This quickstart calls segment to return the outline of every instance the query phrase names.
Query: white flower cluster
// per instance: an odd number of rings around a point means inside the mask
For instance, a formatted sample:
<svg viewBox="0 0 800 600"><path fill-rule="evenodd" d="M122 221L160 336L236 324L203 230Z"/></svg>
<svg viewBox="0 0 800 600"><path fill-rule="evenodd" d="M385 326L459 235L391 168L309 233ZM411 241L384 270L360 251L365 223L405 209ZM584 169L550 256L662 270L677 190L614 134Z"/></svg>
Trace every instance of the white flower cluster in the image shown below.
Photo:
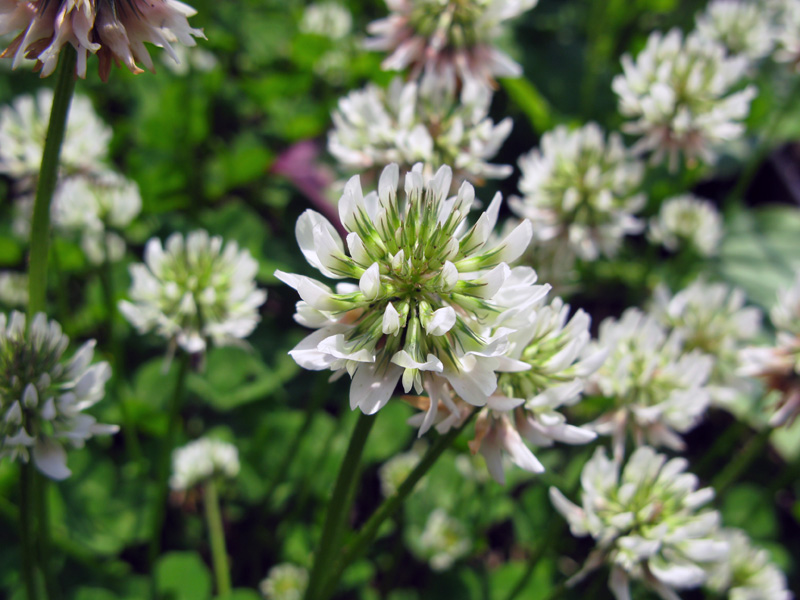
<svg viewBox="0 0 800 600"><path fill-rule="evenodd" d="M283 563L274 566L270 569L267 576L260 584L260 590L265 600L301 600L308 584L308 572L305 568L289 563Z"/></svg>
<svg viewBox="0 0 800 600"><path fill-rule="evenodd" d="M770 54L774 48L776 31L772 21L772 16L762 3L749 0L713 0L699 16L695 22L699 35L723 45L732 56L743 56L752 61L756 61Z"/></svg>
<svg viewBox="0 0 800 600"><path fill-rule="evenodd" d="M142 333L153 331L192 354L205 351L210 340L217 345L229 345L238 343L253 331L260 319L257 310L266 300L266 291L257 289L254 279L258 271L258 264L247 250L240 250L235 242L224 243L221 237L209 235L205 230L190 232L186 237L178 233L171 234L163 247L160 240L154 238L148 241L144 255L145 264L135 264L130 267L132 282L129 294L132 302L122 301L119 306L121 313Z"/></svg>
<svg viewBox="0 0 800 600"><path fill-rule="evenodd" d="M791 424L800 414L800 271L797 271L793 286L779 292L778 301L769 314L777 332L777 338L775 347L751 347L743 349L740 354L740 374L745 376L760 377L765 381L767 387L777 392L779 396L777 409L769 421L772 426Z"/></svg>
<svg viewBox="0 0 800 600"><path fill-rule="evenodd" d="M83 447L85 441L95 435L112 434L118 430L117 426L97 424L95 418L83 412L103 398L107 381L112 374L107 362L91 364L96 341L92 340L82 345L68 361L63 357L70 341L56 321L48 321L43 313L37 314L27 329L25 314L14 311L8 316L0 314L0 437L0 458L20 459L27 462L30 452L37 468L48 477L58 480L66 479L71 473L66 464L66 454L62 443L78 448Z"/></svg>
<svg viewBox="0 0 800 600"><path fill-rule="evenodd" d="M421 454L413 447L411 451L398 454L394 456L383 464L378 471L382 494L387 498L395 494L403 483L418 464L421 458ZM420 489L426 481L424 477L419 483L415 489ZM417 443L423 443L421 440Z"/></svg>
<svg viewBox="0 0 800 600"><path fill-rule="evenodd" d="M673 253L688 247L703 257L716 255L723 232L722 216L711 202L689 194L666 199L661 206L659 214L650 221L648 236L651 242L662 245Z"/></svg>
<svg viewBox="0 0 800 600"><path fill-rule="evenodd" d="M330 132L328 146L330 153L347 169L353 171L384 167L396 162L406 169L420 161L432 170L444 164L452 165L458 179L505 178L511 173L511 166L488 163L511 131L512 123L510 117L495 125L488 115L491 96L489 90L466 86L458 96L452 86L447 86L429 76L421 82L404 82L397 77L386 90L371 84L342 98L333 114L334 129Z"/></svg>
<svg viewBox="0 0 800 600"><path fill-rule="evenodd" d="M735 529L723 529L718 533L718 538L729 545L729 556L716 564L710 574L707 587L719 594L726 593L729 600L791 600L794 596L787 588L786 577L771 560L768 551L753 546L751 541L745 532Z"/></svg>
<svg viewBox="0 0 800 600"><path fill-rule="evenodd" d="M697 350L715 359L708 386L712 401L722 406L730 406L738 394L752 391L749 381L736 374L739 365L738 353L746 343L751 343L761 331L762 312L757 308L745 306L746 299L743 290L720 283L709 283L700 278L673 296L665 286L661 285L655 291L652 313L661 324L678 332L684 340L684 349L688 351Z"/></svg>
<svg viewBox="0 0 800 600"><path fill-rule="evenodd" d="M472 540L463 523L450 515L444 509L438 508L431 512L420 537L418 541L412 545L418 555L427 560L434 571L444 571L450 569L455 562L469 553L472 547Z"/></svg>
<svg viewBox="0 0 800 600"><path fill-rule="evenodd" d="M684 446L682 439L676 434L688 431L699 421L709 405L710 393L706 385L714 364L713 359L697 350L687 351L682 333L676 329L669 333L653 317L632 307L624 312L620 319L608 318L600 324L598 340L588 345L587 350L592 353L605 348L610 354L601 368L589 378L588 390L613 400L615 407L595 422L592 427L602 435L611 435L615 458L620 461L624 453L627 431L632 430L638 447L646 441L651 445L681 450Z"/></svg>
<svg viewBox="0 0 800 600"><path fill-rule="evenodd" d="M776 1L777 7L777 47L774 56L776 60L791 65L796 71L800 69L800 5L792 0L782 0Z"/></svg>
<svg viewBox="0 0 800 600"><path fill-rule="evenodd" d="M352 16L349 10L341 4L331 1L325 1L308 5L305 9L299 24L299 30L304 33L327 37L333 40L339 40L348 36L352 28Z"/></svg>
<svg viewBox="0 0 800 600"><path fill-rule="evenodd" d="M27 274L23 273L7 271L0 271L0 303L4 304L10 307L23 307L27 306L29 296L28 291L29 280Z"/></svg>
<svg viewBox="0 0 800 600"><path fill-rule="evenodd" d="M690 163L699 159L712 164L716 158L715 146L740 138L744 130L743 119L748 115L750 103L757 93L751 86L735 92L735 87L744 76L749 64L745 57L729 57L722 45L694 32L684 37L680 30L674 29L665 35L660 32L651 33L645 48L634 61L627 53L622 59L624 73L614 79L613 88L619 97L619 108L622 115L630 119L623 127L624 131L641 137L633 149L634 153L652 152L652 163L660 163L666 156L671 170L677 168L679 156L682 152Z"/></svg>
<svg viewBox="0 0 800 600"><path fill-rule="evenodd" d="M633 215L644 206L645 198L640 189L644 173L644 165L630 155L618 134L610 134L606 140L602 130L597 124L591 123L573 132L562 125L542 136L540 149L534 150L518 159L522 175L519 186L523 199L513 199L510 203L515 213L532 221L537 241L556 242L562 250L576 255L585 260L596 260L601 254L614 257L624 236L641 232L644 224Z"/></svg>
<svg viewBox="0 0 800 600"><path fill-rule="evenodd" d="M403 70L410 67L412 80L424 73L449 83L460 81L467 85L489 86L498 77L517 77L522 74L519 65L493 45L493 40L499 36L503 22L513 18L534 7L538 0L385 0L391 13L388 17L375 21L367 29L374 37L367 40L367 49L392 52L382 63L385 70Z"/></svg>
<svg viewBox="0 0 800 600"><path fill-rule="evenodd" d="M174 450L172 456L172 474L170 478L170 487L177 491L186 491L197 485L216 477L234 478L238 474L240 467L237 448L231 444L215 439L204 437L191 442L184 446Z"/></svg>
<svg viewBox="0 0 800 600"><path fill-rule="evenodd" d="M687 462L684 458L668 459L645 445L637 449L630 457L621 473L619 463L606 457L605 450L599 448L584 468L581 476L582 492L582 506L573 505L558 489L550 488L550 496L554 506L567 520L574 536L592 535L596 543L596 547L583 569L572 581L579 580L587 573L605 563L611 567L609 587L617 600L631 599L630 580L639 580L665 600L678 598L676 590L696 588L707 582L710 568L728 555L728 544L718 538L720 517L716 510L702 509L714 496L712 488L698 489L698 478L686 472Z"/></svg>

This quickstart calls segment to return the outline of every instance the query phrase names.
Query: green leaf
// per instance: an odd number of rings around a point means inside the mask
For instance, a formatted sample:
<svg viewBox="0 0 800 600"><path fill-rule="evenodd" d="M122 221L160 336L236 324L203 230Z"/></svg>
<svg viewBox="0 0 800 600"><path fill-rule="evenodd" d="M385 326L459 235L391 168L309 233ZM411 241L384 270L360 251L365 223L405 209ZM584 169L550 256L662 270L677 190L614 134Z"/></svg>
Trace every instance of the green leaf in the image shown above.
<svg viewBox="0 0 800 600"><path fill-rule="evenodd" d="M205 600L211 597L211 576L207 567L196 553L190 552L172 552L165 555L160 559L155 568L156 587L163 600Z"/></svg>

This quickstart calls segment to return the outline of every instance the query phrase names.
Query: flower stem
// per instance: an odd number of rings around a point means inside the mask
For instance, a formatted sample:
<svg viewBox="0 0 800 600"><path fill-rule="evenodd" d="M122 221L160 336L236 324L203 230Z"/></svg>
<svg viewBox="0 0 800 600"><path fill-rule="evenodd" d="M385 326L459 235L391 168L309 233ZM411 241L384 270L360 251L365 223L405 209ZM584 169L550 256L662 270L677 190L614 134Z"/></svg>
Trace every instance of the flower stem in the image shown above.
<svg viewBox="0 0 800 600"><path fill-rule="evenodd" d="M48 496L49 479L34 471L34 487L36 495L35 505L36 509L38 557L40 562L40 568L44 579L45 589L50 600L54 600L60 596L59 590L55 585L50 558L50 539L51 535L50 528L50 518Z"/></svg>
<svg viewBox="0 0 800 600"><path fill-rule="evenodd" d="M168 425L167 434L158 457L156 476L158 488L154 507L152 528L148 556L151 569L157 560L161 547L162 531L166 515L166 508L169 490L168 486L170 458L180 426L180 412L191 356L185 352L180 353L178 377L169 408Z"/></svg>
<svg viewBox="0 0 800 600"><path fill-rule="evenodd" d="M211 549L213 567L216 583L218 596L224 597L231 593L230 573L223 526L219 503L218 493L215 481L212 477L205 484L204 504Z"/></svg>
<svg viewBox="0 0 800 600"><path fill-rule="evenodd" d="M552 518L543 535L530 554L525 571L509 594L506 596L506 600L515 600L526 588L539 562L546 552L552 548L554 542L562 533L564 526L563 522L557 518Z"/></svg>
<svg viewBox="0 0 800 600"><path fill-rule="evenodd" d="M44 312L46 308L47 269L50 229L50 207L58 176L59 156L67 124L69 109L75 86L75 66L77 55L73 47L68 44L62 50L56 81L53 100L37 185L31 227L29 270L29 301L28 310L31 317L39 312Z"/></svg>
<svg viewBox="0 0 800 600"><path fill-rule="evenodd" d="M22 562L22 578L28 600L38 600L35 572L36 568L34 545L34 516L33 512L34 492L33 488L34 480L34 466L30 461L20 465L20 513L22 550L21 554Z"/></svg>
<svg viewBox="0 0 800 600"><path fill-rule="evenodd" d="M763 452L769 442L769 437L772 432L771 428L767 427L756 434L733 461L728 462L727 466L712 480L712 486L718 496L722 496L727 489L742 475Z"/></svg>
<svg viewBox="0 0 800 600"><path fill-rule="evenodd" d="M346 454L338 475L331 500L328 506L322 536L316 554L304 600L316 600L323 593L326 572L335 552L337 552L343 528L355 494L355 489L360 469L360 461L367 438L375 420L373 416L362 414L359 417L350 439Z"/></svg>
<svg viewBox="0 0 800 600"><path fill-rule="evenodd" d="M324 592L318 600L324 600L332 594L344 571L350 563L361 555L373 540L383 522L394 514L402 505L405 500L411 493L418 482L430 469L438 459L452 444L472 418L473 412L460 427L451 429L447 434L440 436L428 450L414 469L407 477L392 496L384 500L356 535L334 564L330 576L326 579ZM305 600L311 600L310 596Z"/></svg>

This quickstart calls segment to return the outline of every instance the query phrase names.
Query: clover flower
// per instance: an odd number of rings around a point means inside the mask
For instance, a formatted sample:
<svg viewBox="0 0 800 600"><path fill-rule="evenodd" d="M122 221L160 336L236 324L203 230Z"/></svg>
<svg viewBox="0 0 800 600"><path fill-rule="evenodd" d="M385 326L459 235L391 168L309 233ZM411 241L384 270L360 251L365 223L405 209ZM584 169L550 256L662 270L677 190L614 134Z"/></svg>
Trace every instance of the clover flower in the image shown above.
<svg viewBox="0 0 800 600"><path fill-rule="evenodd" d="M335 40L344 39L352 30L352 15L346 7L336 2L324 1L308 5L304 11L299 26L299 30L304 33L318 35Z"/></svg>
<svg viewBox="0 0 800 600"><path fill-rule="evenodd" d="M580 537L591 535L597 545L584 567L569 583L576 583L605 562L611 567L609 587L617 600L630 599L630 580L639 580L665 600L678 598L676 591L699 587L707 580L709 568L727 556L728 544L718 538L720 515L716 510L699 510L715 496L711 488L698 489L698 477L685 471L689 463L683 458L670 459L643 445L631 455L621 473L619 463L608 458L603 448L598 448L581 473L582 506L573 505L557 488L550 488L550 497L554 506L568 522L573 535Z"/></svg>
<svg viewBox="0 0 800 600"><path fill-rule="evenodd" d="M613 408L593 424L593 429L602 435L611 435L615 458L620 461L624 453L626 430L632 430L637 446L646 442L654 446L664 446L681 451L685 446L678 434L688 431L699 421L710 402L710 393L706 385L713 367L713 359L697 350L686 351L682 335L677 329L669 333L652 317L635 308L629 308L620 319L608 318L600 324L598 340L587 346L587 352L593 353L604 348L610 353L603 366L590 377L587 386L588 391L613 400Z"/></svg>
<svg viewBox="0 0 800 600"><path fill-rule="evenodd" d="M182 447L175 449L172 454L172 473L169 484L172 489L178 491L185 491L216 477L233 478L239 473L240 466L237 448L233 445L213 438L205 437L191 442Z"/></svg>
<svg viewBox="0 0 800 600"><path fill-rule="evenodd" d="M395 494L399 488L418 464L421 458L421 448L415 446L410 451L398 454L394 456L383 464L378 471L382 494L387 498ZM415 489L420 489L424 484L427 479L423 478ZM425 443L419 440L418 444Z"/></svg>
<svg viewBox="0 0 800 600"><path fill-rule="evenodd" d="M82 345L68 361L63 357L70 343L57 321L48 321L45 314L39 312L26 329L26 315L15 310L8 316L0 313L0 413L4 417L0 427L0 457L27 462L31 453L37 469L52 479L59 480L67 478L71 473L66 464L66 454L62 443L79 449L91 436L116 433L118 426L97 424L95 418L82 412L103 398L105 385L111 374L108 363L102 362L91 365L96 341L91 340Z"/></svg>
<svg viewBox="0 0 800 600"><path fill-rule="evenodd" d="M740 138L745 128L742 120L748 115L750 103L757 91L751 86L739 91L732 91L746 73L749 62L745 57L728 57L723 46L694 32L684 39L680 30L674 29L665 35L660 32L651 33L645 49L634 60L627 53L622 59L624 73L614 79L613 88L619 97L619 111L630 120L623 127L623 131L642 137L633 148L634 153L652 152L651 163L658 164L667 156L671 171L677 167L680 153L691 163L700 160L712 164L716 158L715 146Z"/></svg>
<svg viewBox="0 0 800 600"><path fill-rule="evenodd" d="M644 165L630 155L618 134L614 133L605 138L602 130L597 124L592 123L572 132L562 125L542 136L541 149L535 149L518 159L522 175L519 186L524 198L511 200L510 204L516 214L533 222L536 239L540 241L557 241L559 246L585 260L596 260L600 255L615 256L624 235L639 233L643 228L642 222L633 216L644 206L645 198L640 189L644 173Z"/></svg>
<svg viewBox="0 0 800 600"><path fill-rule="evenodd" d="M525 322L512 324L518 330L509 336L512 345L507 356L529 366L527 370L502 374L499 379L497 392L491 397L487 406L479 414L475 429L475 437L469 444L473 453L480 451L493 478L501 484L505 482L503 470L502 453L507 453L515 465L534 473L541 473L545 469L525 443L538 447L550 447L555 442L571 444L584 444L596 438L596 432L569 424L559 409L574 405L580 400L585 378L598 369L608 353L604 348L582 357L590 340L590 317L580 309L568 320L570 309L559 297L548 303L540 302L523 317Z"/></svg>
<svg viewBox="0 0 800 600"><path fill-rule="evenodd" d="M466 528L462 522L448 514L445 510L438 508L430 513L422 533L412 546L416 554L427 561L434 571L444 571L450 569L455 562L469 553L472 547L472 542Z"/></svg>
<svg viewBox="0 0 800 600"><path fill-rule="evenodd" d="M197 14L193 8L177 0L0 0L0 35L22 30L2 53L0 57L13 57L13 67L17 67L24 58L36 59L43 78L55 70L61 49L70 43L77 52L76 75L86 77L87 58L90 53L98 55L100 78L106 82L112 63L125 64L132 73L142 73L137 61L154 72L153 62L143 42L164 48L178 62L171 44L179 42L187 46L195 46L194 37L204 37L202 30L191 28L186 18Z"/></svg>
<svg viewBox="0 0 800 600"><path fill-rule="evenodd" d="M769 553L765 550L754 546L746 533L742 530L725 528L717 534L718 539L728 544L730 551L726 559L716 563L710 574L707 587L719 594L725 593L730 600L791 600L794 596L787 589L786 577L770 559Z"/></svg>
<svg viewBox="0 0 800 600"><path fill-rule="evenodd" d="M512 121L508 117L496 125L488 116L491 93L475 87L464 87L458 97L452 86L447 86L429 77L420 82L405 83L396 77L387 90L371 84L342 98L333 114L334 129L330 132L328 146L330 152L345 168L354 171L382 168L396 162L407 169L418 162L422 162L432 170L444 164L451 165L460 179L505 178L511 173L511 166L488 163L511 131Z"/></svg>
<svg viewBox="0 0 800 600"><path fill-rule="evenodd" d="M761 330L762 313L757 307L745 307L746 298L743 290L720 283L708 283L702 277L673 296L665 286L661 285L655 290L653 308L651 312L662 325L678 331L684 340L684 350L689 351L697 350L714 359L714 366L708 385L712 401L723 406L729 406L738 392L750 391L748 381L735 374L739 366L738 353L745 343L753 341Z"/></svg>
<svg viewBox="0 0 800 600"><path fill-rule="evenodd" d="M497 220L501 199L499 193L472 227L466 227L465 220L475 198L473 186L463 183L456 197L448 197L452 178L451 168L443 165L432 178L424 178L421 163L406 174L402 197L398 192L399 168L393 164L382 171L377 191L363 196L358 175L349 180L339 203L339 215L347 234L348 255L334 227L321 214L308 210L301 215L296 228L297 240L308 262L328 278L358 280L338 284L336 290L308 277L276 271L276 277L297 290L301 298L294 320L315 330L289 353L300 366L313 370L347 371L351 375L350 407L372 415L388 402L401 378L405 391L428 392L431 401L419 433L424 433L435 421L439 402L457 412L450 390L472 406L483 406L497 388L497 372L529 368L505 355L513 328L501 326L529 308L547 292L547 286L536 286L533 270L522 267L509 268L508 263L523 253L531 237L531 225L525 221L497 245L486 245Z"/></svg>
<svg viewBox="0 0 800 600"><path fill-rule="evenodd" d="M258 270L258 264L247 250L240 250L235 242L224 243L220 236L211 237L206 231L198 230L184 236L177 233L171 235L164 246L155 238L148 241L144 254L145 264L135 264L130 267L132 284L129 292L132 302L122 301L119 306L121 313L142 333L152 331L178 345L190 353L203 353L210 341L219 346L236 344L251 333L260 319L257 310L266 300L266 292L256 288L254 278Z"/></svg>
<svg viewBox="0 0 800 600"><path fill-rule="evenodd" d="M28 292L29 279L26 273L7 271L0 271L0 302L8 306L21 307L27 306L29 297Z"/></svg>
<svg viewBox="0 0 800 600"><path fill-rule="evenodd" d="M798 271L792 286L779 292L777 303L770 312L771 320L777 331L776 345L772 347L750 347L742 349L739 357L740 363L739 375L762 378L768 389L775 391L779 397L776 410L770 419L770 424L774 427L793 423L800 413L800 271Z"/></svg>
<svg viewBox="0 0 800 600"><path fill-rule="evenodd" d="M705 257L716 255L723 232L722 217L714 205L709 201L696 197L690 193L665 200L657 216L651 219L648 235L651 242L662 245L670 251L675 252L684 248L689 248Z"/></svg>
<svg viewBox="0 0 800 600"><path fill-rule="evenodd" d="M367 49L391 52L381 65L386 70L398 70L411 69L411 79L416 79L423 73L451 83L458 81L485 86L491 85L496 77L519 77L522 71L519 65L493 45L493 40L500 35L503 22L513 18L534 7L538 0L386 0L391 16L372 22L367 29L374 37L366 39Z"/></svg>
<svg viewBox="0 0 800 600"><path fill-rule="evenodd" d="M756 61L765 57L772 51L776 32L771 20L771 16L764 6L747 0L713 0L696 19L696 24L699 35L723 45L731 55L737 56L741 55L752 61Z"/></svg>
<svg viewBox="0 0 800 600"><path fill-rule="evenodd" d="M776 20L777 24L777 41L774 56L775 60L783 63L787 63L797 71L800 67L800 8L795 1L782 0L777 2Z"/></svg>
<svg viewBox="0 0 800 600"><path fill-rule="evenodd" d="M260 591L266 600L301 600L308 584L308 573L307 569L288 563L282 563L272 567L269 571L267 577L260 584Z"/></svg>
<svg viewBox="0 0 800 600"><path fill-rule="evenodd" d="M0 172L18 180L34 178L39 173L54 93L49 89L40 89L36 95L25 95L17 97L11 105L0 108ZM95 173L106 159L112 132L96 114L89 99L77 94L73 99L60 156L60 165L63 173L69 175L79 173Z"/></svg>

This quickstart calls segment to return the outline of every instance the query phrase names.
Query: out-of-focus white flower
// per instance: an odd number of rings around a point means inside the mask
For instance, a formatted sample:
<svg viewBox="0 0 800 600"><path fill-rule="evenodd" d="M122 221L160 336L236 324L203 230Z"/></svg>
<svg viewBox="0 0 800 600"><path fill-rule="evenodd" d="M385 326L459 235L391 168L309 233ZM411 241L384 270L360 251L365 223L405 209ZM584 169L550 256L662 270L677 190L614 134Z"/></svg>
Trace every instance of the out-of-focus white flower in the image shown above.
<svg viewBox="0 0 800 600"><path fill-rule="evenodd" d="M40 168L53 97L51 89L40 89L36 95L26 95L17 97L10 106L0 107L0 172L16 179L24 179L38 176ZM103 170L112 133L110 128L101 121L95 112L89 99L77 94L73 99L60 156L60 165L64 174L91 173Z"/></svg>
<svg viewBox="0 0 800 600"><path fill-rule="evenodd" d="M25 314L14 311L8 316L0 313L0 413L3 419L0 425L0 458L19 459L26 463L31 452L37 468L48 477L57 480L66 479L71 473L66 464L66 454L63 443L79 449L91 436L116 433L118 426L97 424L95 418L82 412L104 398L105 385L111 374L109 365L105 361L91 365L96 341L92 340L82 345L68 361L63 357L70 341L56 321L48 321L44 313L37 314L27 329Z"/></svg>
<svg viewBox="0 0 800 600"><path fill-rule="evenodd" d="M10 307L23 307L27 306L28 300L28 277L26 273L13 272L9 271L0 271L0 303L4 304Z"/></svg>
<svg viewBox="0 0 800 600"><path fill-rule="evenodd" d="M305 568L288 563L283 563L274 566L270 569L266 578L262 580L259 587L262 594L266 600L301 600L308 584L308 572Z"/></svg>
<svg viewBox="0 0 800 600"><path fill-rule="evenodd" d="M713 0L697 18L696 23L698 33L703 36L724 46L730 54L736 56L741 55L753 61L763 58L771 52L774 46L776 32L773 25L770 13L762 3L749 0Z"/></svg>
<svg viewBox="0 0 800 600"><path fill-rule="evenodd" d="M237 448L233 445L214 438L204 437L191 442L184 446L174 450L172 456L172 474L170 480L170 487L177 491L184 491L215 477L234 478L239 472L240 466Z"/></svg>
<svg viewBox="0 0 800 600"><path fill-rule="evenodd" d="M627 430L632 430L637 446L646 442L654 446L664 446L677 450L684 449L683 440L676 434L688 431L700 420L710 403L710 393L706 385L714 364L713 359L697 350L686 352L681 332L674 330L668 334L653 317L631 307L624 312L620 319L608 318L600 324L598 340L587 346L587 351L593 354L600 348L610 352L603 366L589 378L587 388L593 393L602 395L614 401L614 407L593 424L593 429L602 435L611 435L615 458L620 461L624 453Z"/></svg>
<svg viewBox="0 0 800 600"><path fill-rule="evenodd" d="M740 375L763 378L768 389L775 391L778 396L777 408L770 420L770 425L775 427L785 424L792 424L800 413L800 271L798 271L793 285L778 293L778 301L771 311L770 316L777 331L776 345L772 347L751 347L740 350Z"/></svg>
<svg viewBox="0 0 800 600"><path fill-rule="evenodd" d="M266 300L266 291L257 289L254 278L258 270L258 264L247 250L240 250L235 242L224 243L220 236L211 237L206 231L198 230L184 236L177 233L171 235L164 246L155 238L148 241L145 250L145 264L134 264L129 268L133 282L129 293L132 302L122 301L119 306L121 313L142 333L152 331L176 343L189 353L204 352L210 340L218 346L236 344L251 333L260 319L257 310Z"/></svg>
<svg viewBox="0 0 800 600"><path fill-rule="evenodd" d="M570 251L585 260L596 260L601 254L614 257L624 236L641 232L645 225L633 215L644 206L645 196L639 192L644 172L644 165L630 155L618 134L611 134L606 142L602 129L598 125L592 123L572 132L562 125L542 136L541 149L535 149L518 159L522 175L519 186L523 199L511 199L510 204L515 213L532 221L536 238L540 241L558 240L565 251Z"/></svg>
<svg viewBox="0 0 800 600"><path fill-rule="evenodd" d="M508 117L496 125L488 116L491 93L483 89L465 87L458 98L453 88L427 77L420 83L414 82L405 83L397 77L386 90L371 84L342 98L333 114L334 129L330 132L328 146L330 152L347 169L359 172L397 162L404 170L419 162L424 163L430 172L445 164L452 166L458 179L505 178L513 171L510 166L489 163L511 131L512 121Z"/></svg>
<svg viewBox="0 0 800 600"><path fill-rule="evenodd" d="M589 329L590 317L580 309L568 320L570 308L559 297L548 303L541 302L521 317L520 322L511 324L518 330L508 337L512 344L507 356L529 366L527 370L502 374L499 379L498 391L490 398L486 408L479 414L475 429L475 438L469 443L472 453L481 452L494 479L501 483L505 481L502 457L503 452L507 453L514 464L530 472L541 473L545 469L525 443L540 447L549 447L555 442L571 444L584 444L596 438L595 432L568 424L560 409L574 405L580 400L584 385L584 379L599 368L608 352L603 348L582 357L590 338Z"/></svg>
<svg viewBox="0 0 800 600"><path fill-rule="evenodd" d="M709 568L727 556L728 544L718 538L720 516L717 511L701 508L713 498L714 492L711 488L698 489L698 479L685 471L688 464L684 458L668 459L645 445L637 449L630 457L620 476L620 464L606 457L605 449L599 448L584 468L581 476L582 492L582 506L573 505L557 488L550 488L550 497L554 506L567 520L574 536L592 535L597 545L583 568L570 582L575 583L584 578L586 574L605 563L611 567L609 587L617 600L628 600L630 580L639 580L665 600L678 599L676 591L699 587L707 580Z"/></svg>
<svg viewBox="0 0 800 600"><path fill-rule="evenodd" d="M748 380L736 375L738 367L738 353L745 343L753 341L761 330L762 313L757 307L745 307L746 298L743 290L720 283L707 283L702 277L673 296L665 286L659 286L655 291L652 313L662 325L677 330L684 339L684 350L689 351L697 350L714 358L715 362L708 386L713 402L723 406L730 406L738 393L751 391Z"/></svg>
<svg viewBox="0 0 800 600"><path fill-rule="evenodd" d="M691 164L698 159L711 164L716 160L715 146L738 139L744 131L743 119L748 115L751 100L756 96L756 89L750 86L740 91L732 91L746 73L749 62L746 57L728 57L723 46L693 31L684 39L680 30L674 29L665 35L658 31L651 34L644 50L634 60L627 53L622 59L624 73L613 80L613 88L619 97L619 111L631 120L622 127L624 131L641 137L632 150L636 153L652 152L651 160L655 165L667 157L671 171L676 169L681 152Z"/></svg>
<svg viewBox="0 0 800 600"><path fill-rule="evenodd" d="M346 37L352 30L352 16L349 10L337 2L323 1L306 6L299 24L300 32L327 37L333 40L339 40Z"/></svg>
<svg viewBox="0 0 800 600"><path fill-rule="evenodd" d="M76 75L85 78L88 54L98 54L100 78L106 82L112 63L125 64L132 73L144 72L136 65L137 60L153 72L153 62L143 42L164 48L177 62L171 43L179 42L187 46L195 46L195 37L204 37L202 30L191 28L186 18L197 14L193 8L177 0L127 0L123 2L84 0L0 0L0 35L22 30L0 56L13 58L13 64L16 68L24 58L35 59L41 64L41 77L48 76L55 70L61 49L67 44L71 44L77 52Z"/></svg>
<svg viewBox="0 0 800 600"><path fill-rule="evenodd" d="M162 55L162 63L174 74L180 76L185 76L192 70L199 72L208 72L212 70L217 66L219 62L215 54L201 47L196 47L189 48L185 46L175 46L173 49L176 60L166 55Z"/></svg>
<svg viewBox="0 0 800 600"><path fill-rule="evenodd" d="M792 0L776 0L777 43L774 57L778 62L788 63L796 70L800 69L800 5Z"/></svg>
<svg viewBox="0 0 800 600"><path fill-rule="evenodd" d="M419 540L412 547L418 555L427 560L432 569L436 571L444 571L450 568L455 562L469 553L472 547L472 541L463 523L448 514L445 510L439 508L431 512Z"/></svg>
<svg viewBox="0 0 800 600"><path fill-rule="evenodd" d="M521 67L492 44L501 32L501 24L534 7L538 0L386 0L391 14L386 18L375 21L368 26L368 32L374 36L365 42L368 49L392 52L382 63L384 70L398 70L411 69L411 79L416 79L422 73L450 83L460 80L466 84L491 85L496 77L519 77L522 72Z"/></svg>
<svg viewBox="0 0 800 600"><path fill-rule="evenodd" d="M753 546L749 536L743 531L736 529L722 529L716 537L729 545L730 552L727 558L717 563L711 571L707 587L719 594L727 593L729 600L790 600L794 597L788 590L785 576L771 560L769 554L766 550Z"/></svg>
<svg viewBox="0 0 800 600"><path fill-rule="evenodd" d="M654 243L662 245L669 250L674 252L687 247L706 257L716 255L723 232L722 217L714 205L708 201L689 194L685 194L664 201L657 216L651 219L648 234L649 239Z"/></svg>
<svg viewBox="0 0 800 600"><path fill-rule="evenodd" d="M383 464L378 470L378 474L380 481L382 494L387 498L395 494L399 488L418 464L420 460L424 442L419 440L411 450L394 456ZM416 489L421 489L427 479L423 477L417 485Z"/></svg>
<svg viewBox="0 0 800 600"><path fill-rule="evenodd" d="M496 245L487 243L495 226L502 200L499 193L471 228L465 222L475 197L473 186L463 183L456 197L448 197L453 173L447 165L440 168L432 179L424 177L420 163L406 174L402 195L398 192L399 170L396 164L383 169L376 192L363 196L358 175L349 180L339 203L340 220L348 233L346 241L349 254L334 227L320 214L309 210L302 214L295 228L299 245L309 263L329 278L358 280L338 284L335 290L311 278L277 271L275 276L297 290L301 298L294 320L316 330L289 353L302 368L346 372L351 375L350 406L372 415L388 402L401 378L405 391L427 392L431 400L419 433L424 433L435 421L439 403L457 412L450 390L472 406L484 406L497 389L497 372L529 369L527 365L506 355L514 328L506 325L517 315L531 309L547 292L548 286L535 285L536 275L530 268L507 266L524 252L531 238L531 223L524 222Z"/></svg>

